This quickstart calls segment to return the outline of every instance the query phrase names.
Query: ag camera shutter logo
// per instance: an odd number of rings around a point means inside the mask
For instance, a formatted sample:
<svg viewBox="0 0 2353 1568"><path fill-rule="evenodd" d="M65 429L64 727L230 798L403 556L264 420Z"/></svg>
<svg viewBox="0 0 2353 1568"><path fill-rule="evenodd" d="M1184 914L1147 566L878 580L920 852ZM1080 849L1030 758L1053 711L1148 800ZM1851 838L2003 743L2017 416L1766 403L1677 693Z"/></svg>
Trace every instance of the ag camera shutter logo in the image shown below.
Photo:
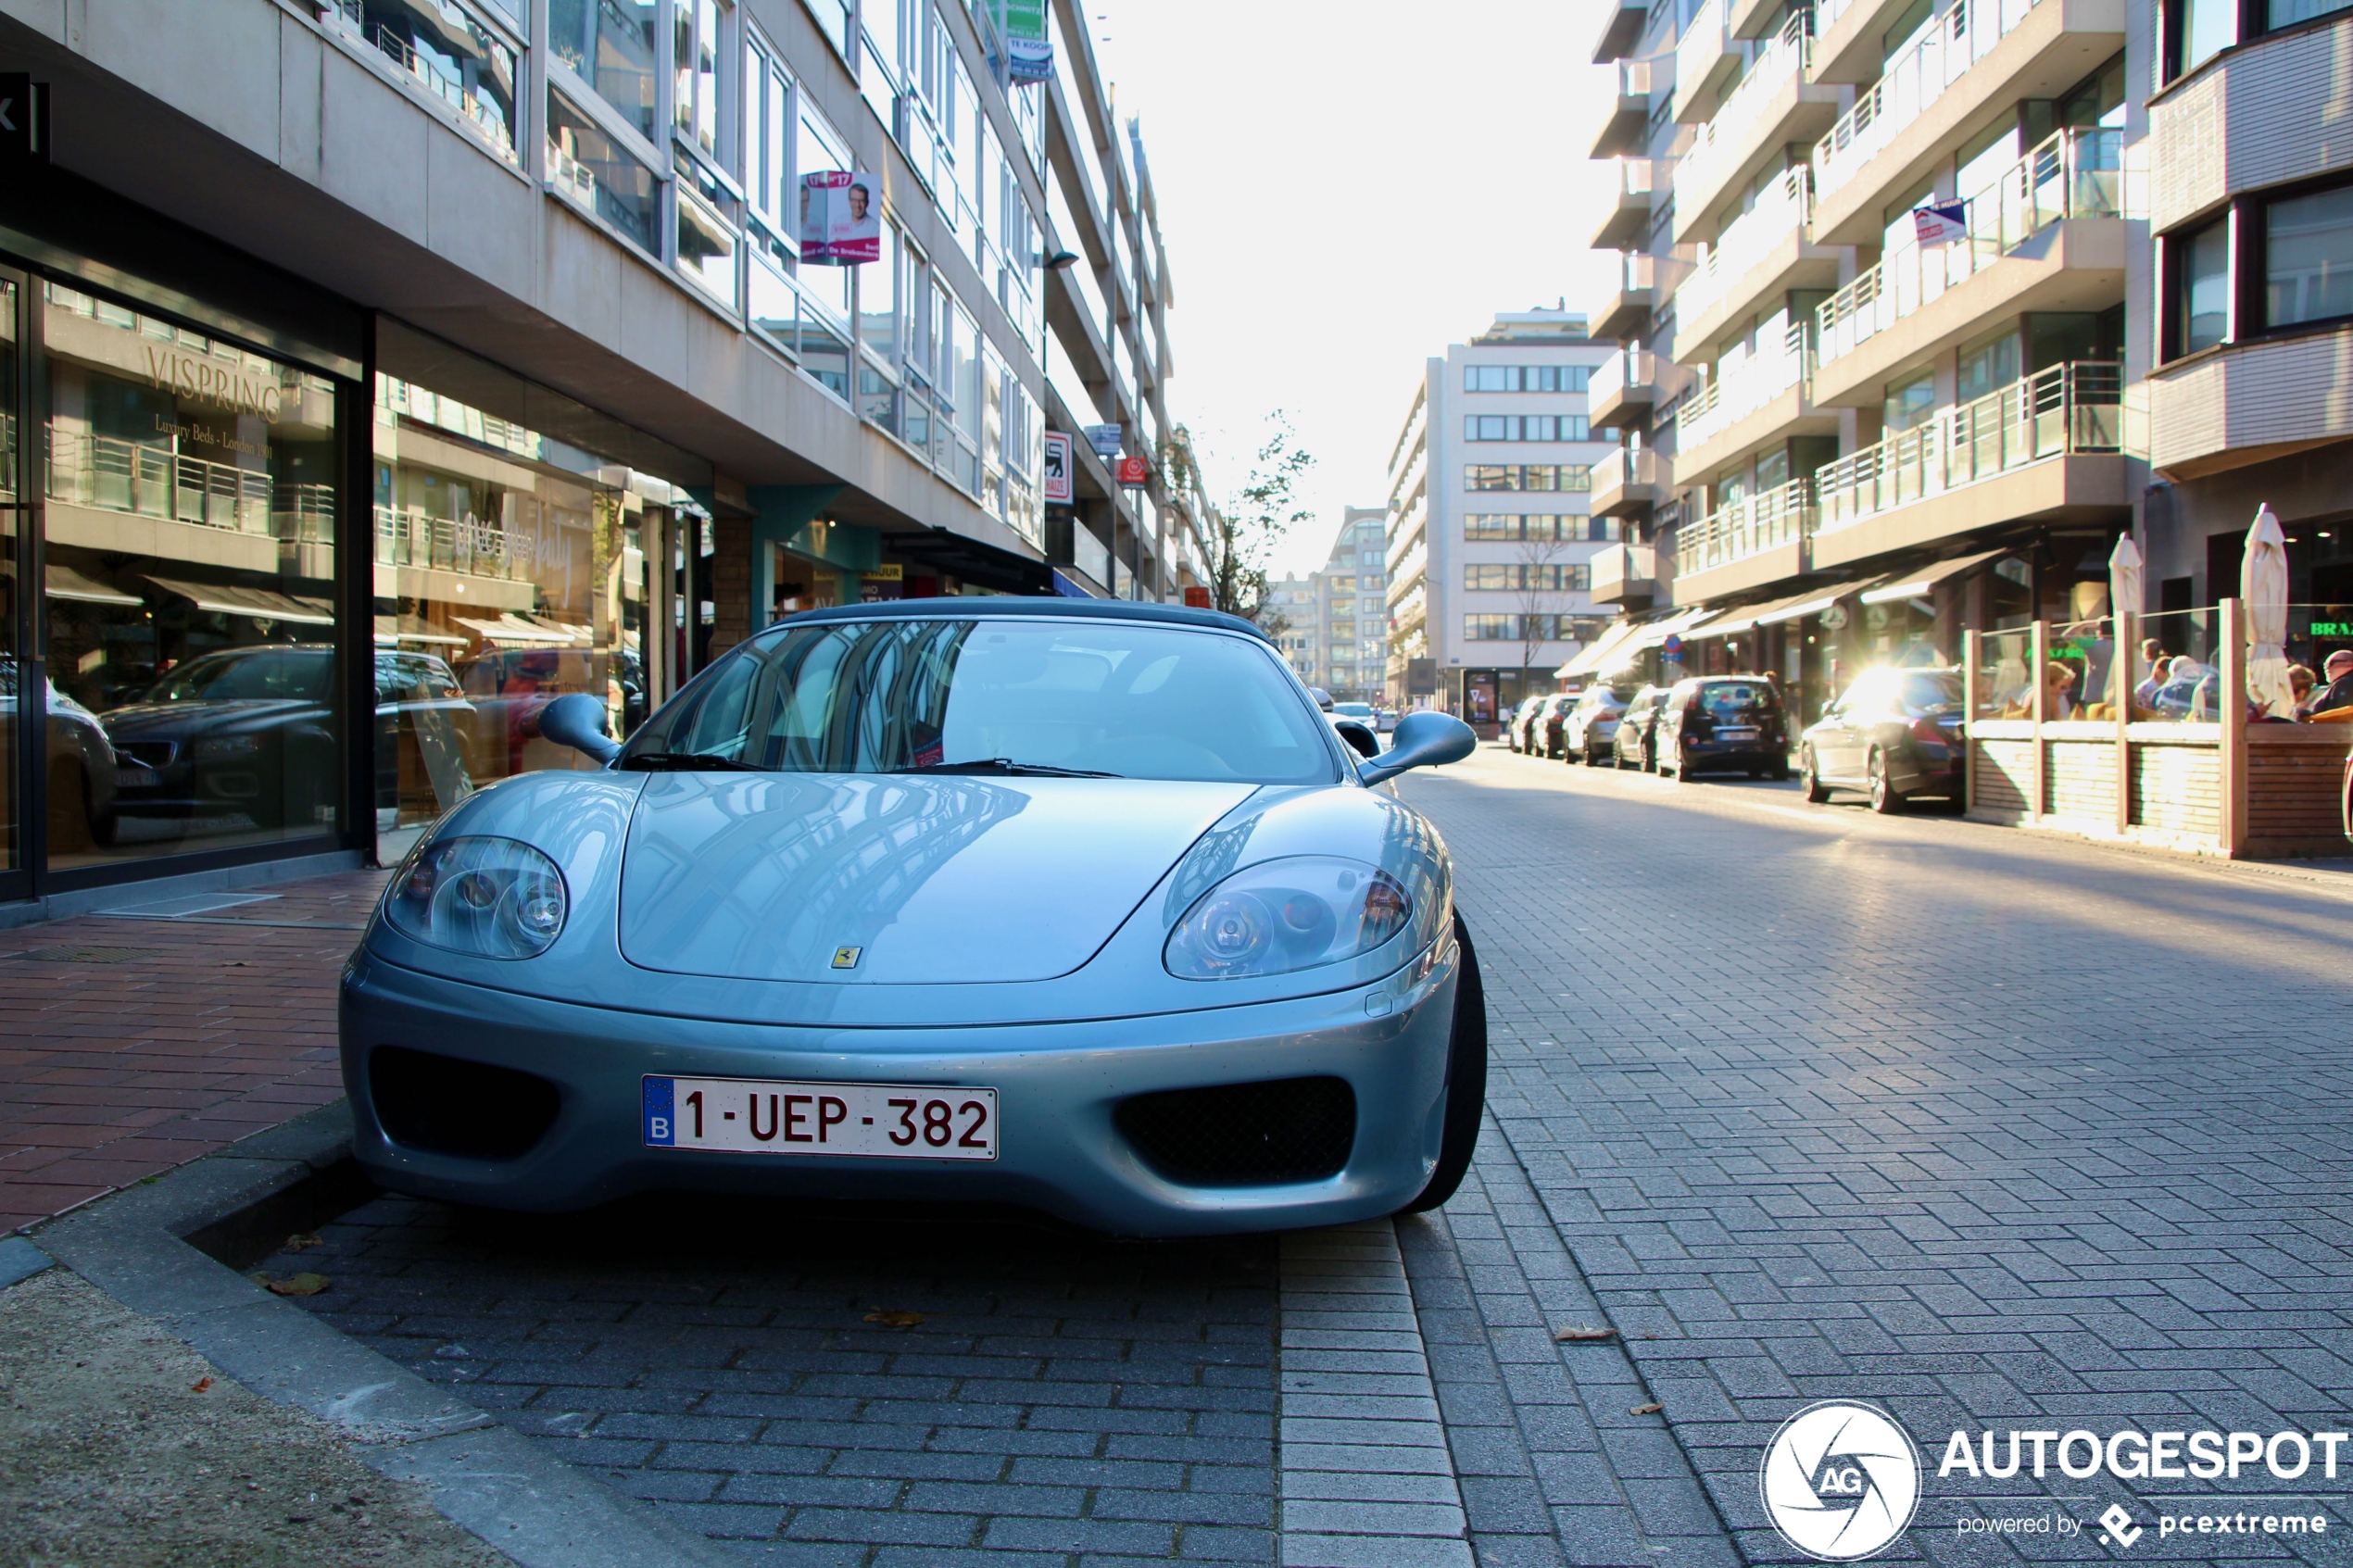
<svg viewBox="0 0 2353 1568"><path fill-rule="evenodd" d="M1760 1491L1767 1514L1792 1547L1818 1561L1845 1562L1871 1557L1899 1538L1911 1524L1919 1499L1922 1462L1910 1437L1892 1417L1870 1406L1825 1400L1802 1411L1783 1424L1767 1448L1760 1467Z"/></svg>

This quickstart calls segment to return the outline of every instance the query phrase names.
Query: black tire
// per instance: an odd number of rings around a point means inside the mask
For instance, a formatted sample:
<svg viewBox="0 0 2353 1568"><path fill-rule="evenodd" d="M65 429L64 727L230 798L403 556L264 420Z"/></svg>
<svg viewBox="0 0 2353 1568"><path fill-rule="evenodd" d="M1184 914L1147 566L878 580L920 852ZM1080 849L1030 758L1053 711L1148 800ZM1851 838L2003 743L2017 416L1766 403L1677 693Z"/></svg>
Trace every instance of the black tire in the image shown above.
<svg viewBox="0 0 2353 1568"><path fill-rule="evenodd" d="M1472 941L1458 913L1453 925L1462 954L1455 991L1441 1150L1430 1177L1420 1193L1398 1212L1419 1213L1440 1207L1454 1195L1470 1165L1482 1123L1488 1057L1488 1026L1482 982Z"/></svg>
<svg viewBox="0 0 2353 1568"><path fill-rule="evenodd" d="M1905 809L1906 797L1894 787L1888 776L1883 754L1875 749L1869 756L1868 765L1868 784L1869 803L1874 811L1882 815L1900 814Z"/></svg>
<svg viewBox="0 0 2353 1568"><path fill-rule="evenodd" d="M1659 767L1659 761L1653 743L1645 739L1642 755L1642 771L1646 773L1656 774Z"/></svg>
<svg viewBox="0 0 2353 1568"><path fill-rule="evenodd" d="M1824 804L1830 800L1831 791L1819 778L1815 756L1809 744L1801 752L1801 778L1805 798L1811 804Z"/></svg>
<svg viewBox="0 0 2353 1568"><path fill-rule="evenodd" d="M1673 771L1677 784L1682 784L1692 782L1689 756L1686 746L1680 740L1676 746L1673 759Z"/></svg>
<svg viewBox="0 0 2353 1568"><path fill-rule="evenodd" d="M1585 751L1583 761L1588 768L1599 767L1600 763L1600 758L1597 750L1589 739Z"/></svg>

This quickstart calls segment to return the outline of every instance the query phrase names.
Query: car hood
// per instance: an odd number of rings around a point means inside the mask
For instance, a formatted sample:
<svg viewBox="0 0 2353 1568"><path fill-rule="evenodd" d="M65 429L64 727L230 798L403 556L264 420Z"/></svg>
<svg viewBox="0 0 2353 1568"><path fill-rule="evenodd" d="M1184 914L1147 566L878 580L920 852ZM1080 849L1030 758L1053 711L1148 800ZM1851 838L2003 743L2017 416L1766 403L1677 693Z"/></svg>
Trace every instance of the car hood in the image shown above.
<svg viewBox="0 0 2353 1568"><path fill-rule="evenodd" d="M713 978L862 985L962 984L1051 980L1084 966L1190 845L1253 791L1247 784L861 774L680 775L651 778L633 812L622 875L618 934L623 957L640 968Z"/></svg>

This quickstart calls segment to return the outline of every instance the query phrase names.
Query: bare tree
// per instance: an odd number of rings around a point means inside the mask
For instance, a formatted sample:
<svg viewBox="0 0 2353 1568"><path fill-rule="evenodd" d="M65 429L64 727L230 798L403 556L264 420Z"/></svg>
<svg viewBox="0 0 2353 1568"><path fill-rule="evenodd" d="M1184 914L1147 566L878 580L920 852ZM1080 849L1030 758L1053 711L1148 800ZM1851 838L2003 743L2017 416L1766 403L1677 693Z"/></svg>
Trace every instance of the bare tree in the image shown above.
<svg viewBox="0 0 2353 1568"><path fill-rule="evenodd" d="M1557 615L1553 608L1561 602L1557 583L1566 548L1555 527L1551 536L1525 536L1519 546L1516 583L1523 656L1521 665L1524 687L1528 670L1533 665L1537 648L1552 638L1544 633Z"/></svg>
<svg viewBox="0 0 2353 1568"><path fill-rule="evenodd" d="M1222 506L1203 503L1205 566L1214 608L1250 620L1277 637L1287 627L1289 619L1269 604L1266 563L1274 549L1292 526L1312 520L1314 513L1296 495L1299 482L1315 459L1296 445L1296 436L1281 409L1269 414L1269 428L1242 489ZM1205 495L1189 437L1163 444L1162 461L1171 485Z"/></svg>

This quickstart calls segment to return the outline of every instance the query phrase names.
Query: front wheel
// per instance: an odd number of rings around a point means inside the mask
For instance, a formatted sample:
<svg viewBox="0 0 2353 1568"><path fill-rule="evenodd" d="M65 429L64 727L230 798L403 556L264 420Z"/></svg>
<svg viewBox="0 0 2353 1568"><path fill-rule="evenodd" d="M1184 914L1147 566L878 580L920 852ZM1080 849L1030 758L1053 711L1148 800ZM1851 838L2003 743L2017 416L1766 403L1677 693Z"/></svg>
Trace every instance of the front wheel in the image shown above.
<svg viewBox="0 0 2353 1568"><path fill-rule="evenodd" d="M1815 754L1811 746L1807 746L1801 751L1801 780L1805 798L1809 804L1826 804L1831 799L1831 790L1820 777Z"/></svg>
<svg viewBox="0 0 2353 1568"><path fill-rule="evenodd" d="M1455 989L1441 1149L1430 1177L1420 1193L1399 1212L1421 1213L1441 1206L1455 1193L1468 1169L1482 1123L1488 1052L1488 1027L1481 978L1472 942L1458 913L1453 923L1462 956Z"/></svg>

